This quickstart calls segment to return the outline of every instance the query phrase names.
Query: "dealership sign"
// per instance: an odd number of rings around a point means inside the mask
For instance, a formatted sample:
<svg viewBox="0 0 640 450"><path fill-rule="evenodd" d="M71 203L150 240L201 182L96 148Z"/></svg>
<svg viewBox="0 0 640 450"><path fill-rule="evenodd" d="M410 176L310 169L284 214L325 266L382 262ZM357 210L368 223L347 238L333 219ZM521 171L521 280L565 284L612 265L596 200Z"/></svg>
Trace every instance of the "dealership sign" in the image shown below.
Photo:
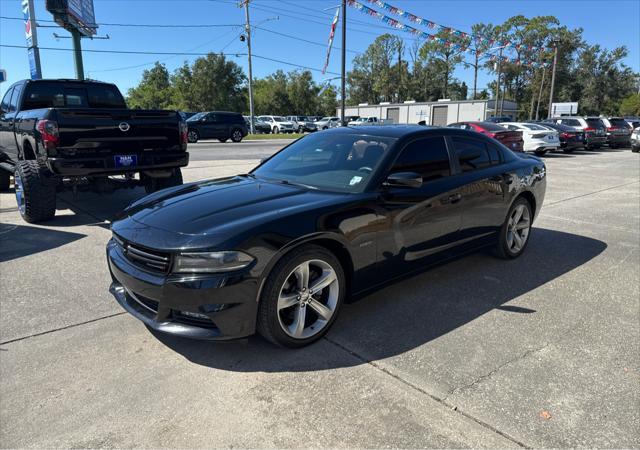
<svg viewBox="0 0 640 450"><path fill-rule="evenodd" d="M46 9L53 15L56 22L62 27L70 31L78 31L85 36L92 36L96 34L97 28L95 21L95 17L93 0L46 0Z"/></svg>
<svg viewBox="0 0 640 450"><path fill-rule="evenodd" d="M31 79L41 79L42 77L39 54L39 51L37 47L37 34L35 18L34 0L22 0L21 3L22 12L25 23L25 40L26 38L28 56Z"/></svg>

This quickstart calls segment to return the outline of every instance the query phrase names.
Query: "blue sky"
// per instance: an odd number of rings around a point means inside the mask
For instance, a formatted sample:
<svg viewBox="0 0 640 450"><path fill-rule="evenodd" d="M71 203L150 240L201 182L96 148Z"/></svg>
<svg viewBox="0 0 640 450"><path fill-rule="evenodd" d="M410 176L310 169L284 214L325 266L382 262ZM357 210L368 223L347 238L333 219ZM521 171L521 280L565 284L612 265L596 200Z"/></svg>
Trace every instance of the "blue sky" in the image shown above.
<svg viewBox="0 0 640 450"><path fill-rule="evenodd" d="M619 1L559 0L551 1L385 0L391 4L431 21L467 32L475 22L501 23L510 16L521 14L530 17L537 15L555 15L569 28L582 27L585 40L609 48L625 45L630 49L625 63L640 72L640 0ZM321 68L324 62L329 25L338 0L251 0L251 21L262 28L299 37L301 41L258 29L253 31L253 54L314 68ZM237 38L242 28L234 27L176 29L108 26L99 27L98 36L110 35L110 40L83 40L83 49L170 52L205 52L245 53L246 45ZM208 24L241 25L244 21L244 13L235 0L94 0L97 23L144 24ZM155 60L162 60L171 71L187 60L192 61L197 56L173 56L106 54L84 52L85 73L89 77L116 83L123 92L138 83L145 68L150 68ZM412 36L392 29L375 19L348 7L347 68L356 52L362 52L380 34L390 30L404 37L410 45ZM0 86L2 93L13 81L30 77L26 49L0 48L0 68L7 70L9 81ZM43 73L46 78L64 77L71 78L75 76L72 52L41 50ZM1 19L0 24L0 45L25 45L23 22ZM40 47L72 48L71 39L54 39L53 33L68 37L67 32L59 28L38 28ZM278 69L291 70L296 68L282 63L255 58L253 62L254 77L262 77ZM0 16L21 17L20 0L0 0ZM45 0L36 0L36 17L41 20L51 20L51 16L45 9ZM333 50L328 71L340 72L340 52ZM472 72L462 67L454 75L472 85ZM247 56L229 56L246 70ZM479 87L484 87L492 77L483 73L479 80ZM314 71L315 80L320 81L334 76ZM340 27L334 45L340 46ZM313 41L322 45L316 45L301 40Z"/></svg>

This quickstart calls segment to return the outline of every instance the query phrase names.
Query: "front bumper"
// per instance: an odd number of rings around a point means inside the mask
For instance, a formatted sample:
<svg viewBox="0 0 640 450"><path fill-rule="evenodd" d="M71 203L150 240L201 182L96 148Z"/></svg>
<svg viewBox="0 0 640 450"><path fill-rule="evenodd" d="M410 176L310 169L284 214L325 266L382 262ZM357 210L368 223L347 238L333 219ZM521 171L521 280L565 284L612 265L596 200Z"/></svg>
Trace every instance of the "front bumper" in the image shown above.
<svg viewBox="0 0 640 450"><path fill-rule="evenodd" d="M47 158L46 165L52 173L62 176L85 176L103 174L119 174L160 169L167 169L187 166L189 162L189 153L185 151L183 152L166 152L140 153L136 154L137 158L137 165L129 167L115 167L115 154L110 153L106 156L98 157L72 158L62 157L64 158L53 157Z"/></svg>
<svg viewBox="0 0 640 450"><path fill-rule="evenodd" d="M113 282L110 287L110 292L125 310L152 329L162 332L189 338L209 340L225 340L241 338L254 334L257 311L257 281L246 272L236 272L232 274L185 275L151 273L138 267L125 257L120 246L112 239L107 246L107 259Z"/></svg>

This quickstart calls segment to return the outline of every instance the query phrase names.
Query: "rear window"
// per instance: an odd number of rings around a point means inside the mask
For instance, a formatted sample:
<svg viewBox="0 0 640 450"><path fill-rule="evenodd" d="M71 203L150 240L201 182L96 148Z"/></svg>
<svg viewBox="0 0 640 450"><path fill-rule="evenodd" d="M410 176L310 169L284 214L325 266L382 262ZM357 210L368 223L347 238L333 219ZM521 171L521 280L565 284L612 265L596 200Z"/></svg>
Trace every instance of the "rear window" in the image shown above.
<svg viewBox="0 0 640 450"><path fill-rule="evenodd" d="M604 122L600 119L596 118L587 118L586 121L589 127L594 128L605 128Z"/></svg>
<svg viewBox="0 0 640 450"><path fill-rule="evenodd" d="M22 110L56 107L65 108L127 108L123 98L118 90L115 86L106 84L80 84L68 85L64 83L46 83L39 82L35 83L29 83L23 101Z"/></svg>
<svg viewBox="0 0 640 450"><path fill-rule="evenodd" d="M623 128L627 128L628 126L627 122L623 119L609 119L610 124L614 127Z"/></svg>
<svg viewBox="0 0 640 450"><path fill-rule="evenodd" d="M477 124L482 128L487 131L504 131L505 129L504 127L495 123L487 122L481 122Z"/></svg>

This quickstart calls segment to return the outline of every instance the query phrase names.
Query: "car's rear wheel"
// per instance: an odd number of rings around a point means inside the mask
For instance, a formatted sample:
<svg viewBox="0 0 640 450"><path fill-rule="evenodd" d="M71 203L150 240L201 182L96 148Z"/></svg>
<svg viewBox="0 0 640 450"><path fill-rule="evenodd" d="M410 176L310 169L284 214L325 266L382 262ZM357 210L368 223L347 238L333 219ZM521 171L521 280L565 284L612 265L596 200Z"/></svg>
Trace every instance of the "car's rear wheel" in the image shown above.
<svg viewBox="0 0 640 450"><path fill-rule="evenodd" d="M286 254L274 267L265 284L261 298L258 315L258 332L268 340L277 345L293 348L303 347L321 338L328 330L336 318L345 295L346 285L344 271L338 259L325 248L317 246L306 246Z"/></svg>
<svg viewBox="0 0 640 450"><path fill-rule="evenodd" d="M223 143L227 142L228 138L218 138L219 142Z"/></svg>
<svg viewBox="0 0 640 450"><path fill-rule="evenodd" d="M195 130L190 130L189 129L187 138L189 143L196 143L199 139L199 133Z"/></svg>
<svg viewBox="0 0 640 450"><path fill-rule="evenodd" d="M547 152L547 150L536 150L534 153L538 156L544 156Z"/></svg>
<svg viewBox="0 0 640 450"><path fill-rule="evenodd" d="M512 205L501 229L497 249L498 256L505 259L512 259L521 255L524 251L528 243L533 219L532 209L530 204L525 198L520 197Z"/></svg>
<svg viewBox="0 0 640 450"><path fill-rule="evenodd" d="M277 134L279 133L279 129L276 125L276 127L273 127L273 134Z"/></svg>
<svg viewBox="0 0 640 450"><path fill-rule="evenodd" d="M18 209L22 217L26 222L33 223L44 221L51 219L55 216L56 206L56 190L55 183L47 177L37 161L33 160L20 161L16 164L14 177L15 185L15 193Z"/></svg>
<svg viewBox="0 0 640 450"><path fill-rule="evenodd" d="M241 142L243 137L242 134L241 130L237 129L234 129L232 132L231 137L232 141L236 143Z"/></svg>

